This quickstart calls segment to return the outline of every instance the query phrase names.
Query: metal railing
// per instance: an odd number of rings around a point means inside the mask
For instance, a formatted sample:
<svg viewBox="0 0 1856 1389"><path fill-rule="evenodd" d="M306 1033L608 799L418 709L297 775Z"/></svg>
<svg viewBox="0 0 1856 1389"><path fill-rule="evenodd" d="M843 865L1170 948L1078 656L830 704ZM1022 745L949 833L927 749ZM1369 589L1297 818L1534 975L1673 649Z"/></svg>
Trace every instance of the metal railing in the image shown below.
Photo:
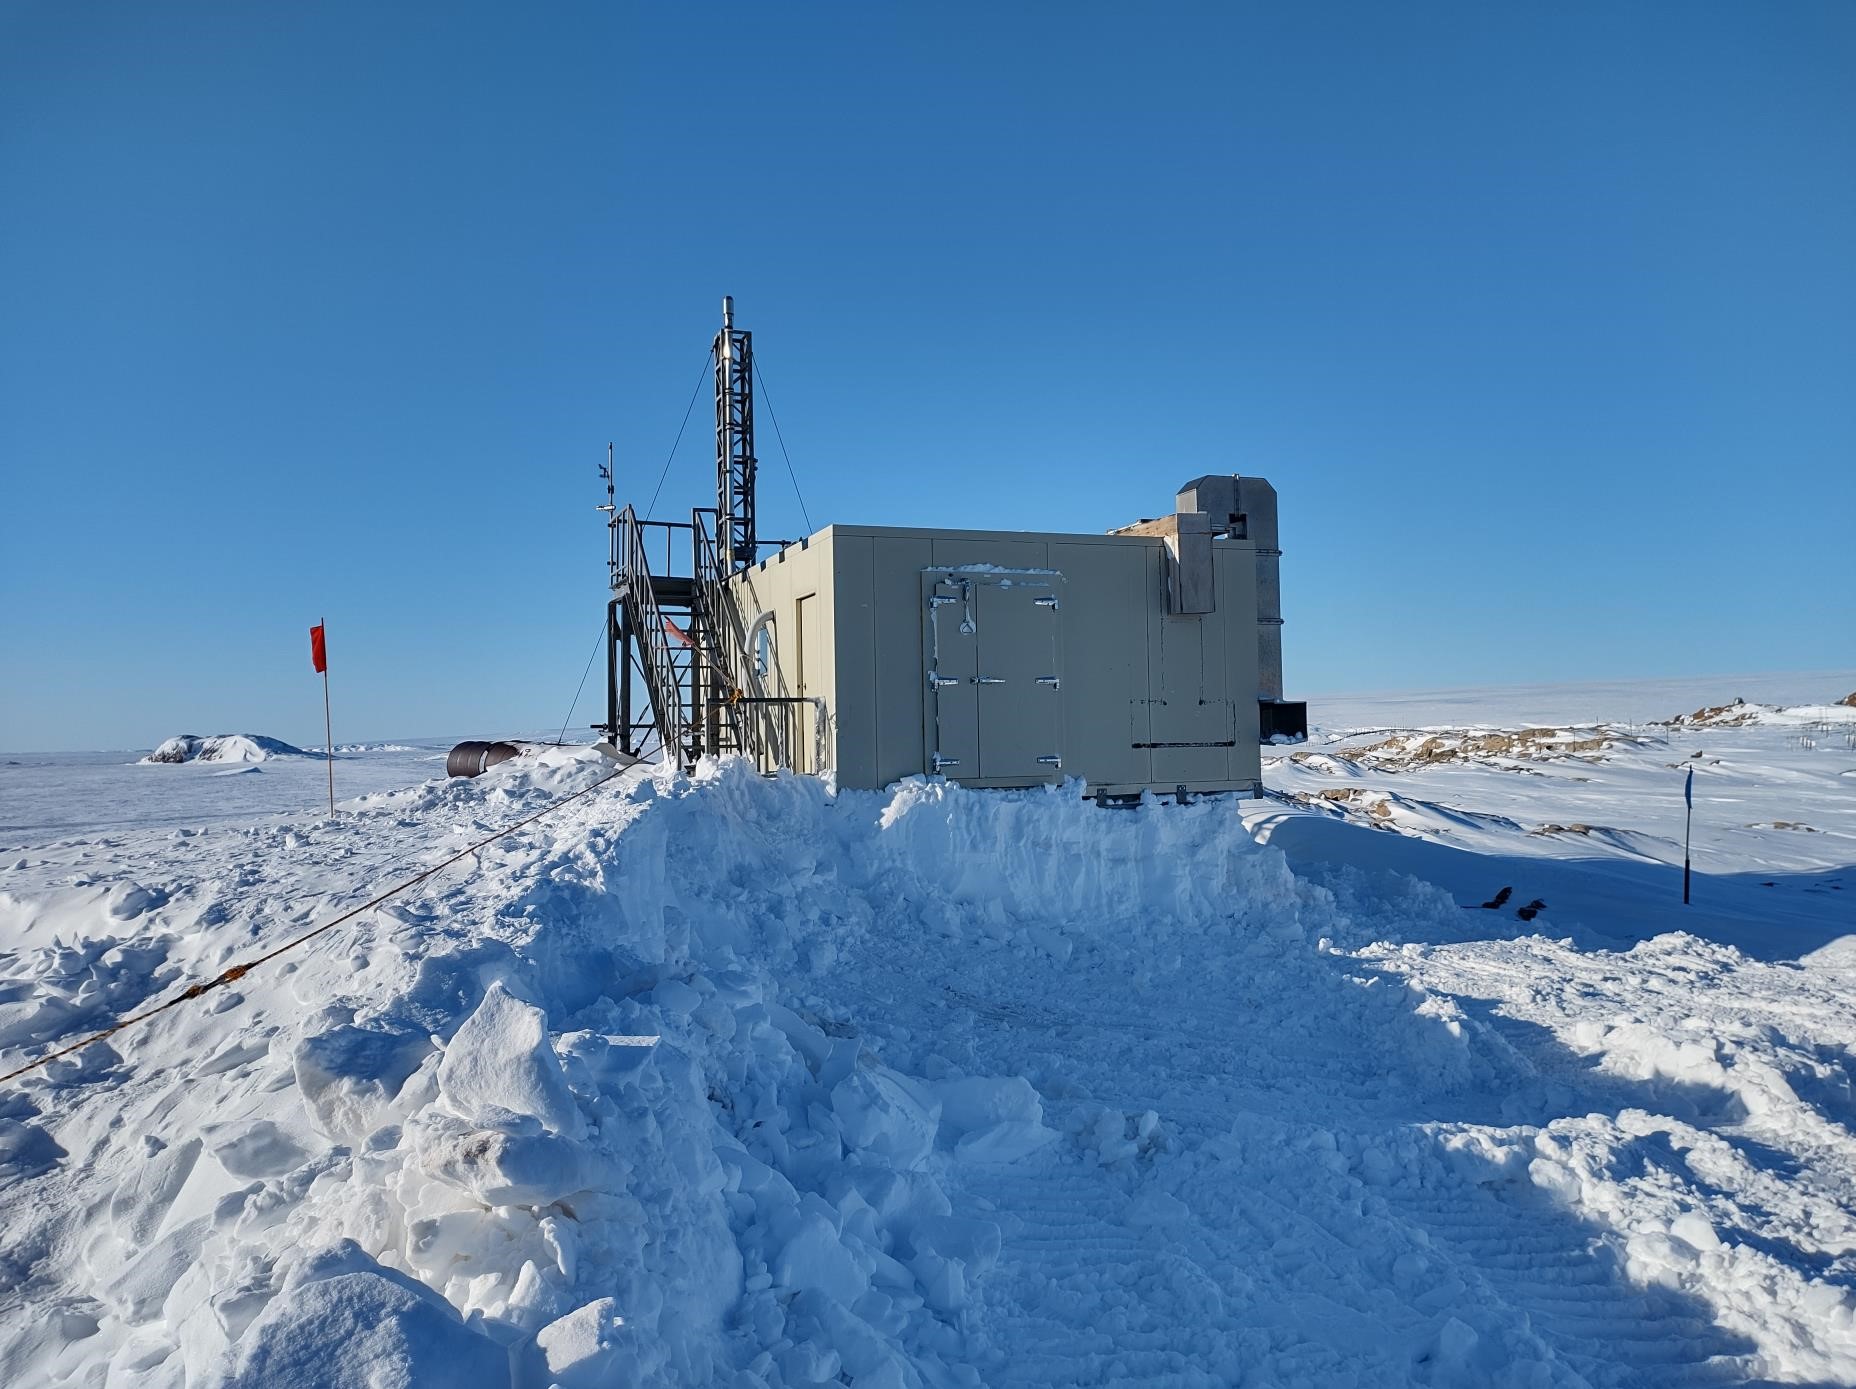
<svg viewBox="0 0 1856 1389"><path fill-rule="evenodd" d="M755 750L764 771L782 767L795 771L816 774L829 770L827 751L829 747L826 702L821 698L809 696L744 696L738 703L754 727Z"/></svg>
<svg viewBox="0 0 1856 1389"><path fill-rule="evenodd" d="M638 650L639 662L665 756L687 771L702 754L738 751L754 758L763 771L784 768L813 773L828 770L829 724L825 700L787 693L777 665L763 677L751 656L741 612L729 592L716 541L718 511L695 508L688 523L640 521L629 505L613 518L612 562L617 597ZM658 583L668 580L670 594L679 596L672 549L678 531L689 531L691 552L686 643L672 639L670 620L658 595ZM660 579L654 579L648 550L655 548L654 530L663 532L666 565Z"/></svg>
<svg viewBox="0 0 1856 1389"><path fill-rule="evenodd" d="M750 668L745 659L745 639L734 604L728 601L713 526L719 525L719 513L712 509L694 508L691 521L694 586L693 610L697 618L705 669L699 674L707 695L703 712L707 721L711 750L758 751L749 741L749 731L739 713L740 699L750 691Z"/></svg>
<svg viewBox="0 0 1856 1389"><path fill-rule="evenodd" d="M728 689L727 714L737 749L755 757L763 771L781 767L813 774L827 770L828 722L825 700L812 696L774 693L785 688L774 651L774 667L763 675L756 667L740 609L728 596L709 526L718 513L698 508L692 514L697 550L698 590L703 596L716 663Z"/></svg>
<svg viewBox="0 0 1856 1389"><path fill-rule="evenodd" d="M642 671L666 755L684 762L690 750L683 685L686 671L676 658L664 613L656 598L642 533L642 525L629 505L615 519L615 550L619 579L619 595L626 607L629 624L640 645Z"/></svg>

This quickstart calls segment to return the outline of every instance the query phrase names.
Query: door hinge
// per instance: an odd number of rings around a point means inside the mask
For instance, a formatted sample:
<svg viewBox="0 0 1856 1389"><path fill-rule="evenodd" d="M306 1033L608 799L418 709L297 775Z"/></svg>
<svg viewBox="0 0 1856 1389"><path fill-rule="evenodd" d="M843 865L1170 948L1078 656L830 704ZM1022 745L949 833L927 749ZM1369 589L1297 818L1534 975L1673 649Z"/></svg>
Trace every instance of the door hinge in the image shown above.
<svg viewBox="0 0 1856 1389"><path fill-rule="evenodd" d="M961 765L959 759L944 757L937 753L932 758L933 769L937 772L944 767Z"/></svg>
<svg viewBox="0 0 1856 1389"><path fill-rule="evenodd" d="M958 679L953 677L944 677L932 672L928 676L929 686L937 688L956 686L960 683Z"/></svg>
<svg viewBox="0 0 1856 1389"><path fill-rule="evenodd" d="M1057 755L1045 755L1035 759L1038 764L1051 766L1061 768L1062 764L1061 756Z"/></svg>
<svg viewBox="0 0 1856 1389"><path fill-rule="evenodd" d="M1060 677L1053 675L1036 677L1035 683L1039 685L1048 686L1054 689L1060 688Z"/></svg>
<svg viewBox="0 0 1856 1389"><path fill-rule="evenodd" d="M976 685L999 685L1007 682L1002 678L994 677L975 676L971 678L972 683Z"/></svg>
<svg viewBox="0 0 1856 1389"><path fill-rule="evenodd" d="M1036 606L1049 608L1054 610L1059 608L1059 601L1057 597L1053 596L1046 596L1034 600Z"/></svg>
<svg viewBox="0 0 1856 1389"><path fill-rule="evenodd" d="M954 595L932 595L929 600L929 607L934 608L952 604L959 601Z"/></svg>

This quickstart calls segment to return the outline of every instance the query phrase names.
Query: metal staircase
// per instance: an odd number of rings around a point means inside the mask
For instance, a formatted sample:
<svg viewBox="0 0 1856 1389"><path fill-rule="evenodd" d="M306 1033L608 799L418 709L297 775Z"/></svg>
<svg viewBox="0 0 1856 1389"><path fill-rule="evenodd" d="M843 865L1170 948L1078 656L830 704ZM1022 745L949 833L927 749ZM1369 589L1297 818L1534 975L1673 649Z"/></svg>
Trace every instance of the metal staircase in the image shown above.
<svg viewBox="0 0 1856 1389"><path fill-rule="evenodd" d="M734 612L722 591L712 532L714 511L695 510L689 523L641 521L629 505L612 518L613 597L609 607L612 649L639 673L651 708L648 721L631 717L629 671L610 659L608 735L624 741L626 751L640 750L645 736L655 732L665 756L687 771L702 755L752 751L743 729L739 706L742 696L740 642L727 640L717 617ZM690 546L687 570L678 575L674 551L680 539ZM652 551L663 553L661 572L652 570Z"/></svg>

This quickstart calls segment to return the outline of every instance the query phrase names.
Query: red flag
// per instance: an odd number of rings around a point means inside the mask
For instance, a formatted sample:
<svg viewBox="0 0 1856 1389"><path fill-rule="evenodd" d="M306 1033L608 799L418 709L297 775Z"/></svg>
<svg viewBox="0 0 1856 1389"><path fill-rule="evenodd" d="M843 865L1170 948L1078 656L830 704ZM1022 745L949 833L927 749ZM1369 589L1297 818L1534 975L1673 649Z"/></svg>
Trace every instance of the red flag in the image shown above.
<svg viewBox="0 0 1856 1389"><path fill-rule="evenodd" d="M667 617L662 620L667 634L680 645L687 648L692 646L691 640L686 633Z"/></svg>
<svg viewBox="0 0 1856 1389"><path fill-rule="evenodd" d="M327 660L324 624L318 624L310 628L310 633L313 667L317 673L327 673Z"/></svg>

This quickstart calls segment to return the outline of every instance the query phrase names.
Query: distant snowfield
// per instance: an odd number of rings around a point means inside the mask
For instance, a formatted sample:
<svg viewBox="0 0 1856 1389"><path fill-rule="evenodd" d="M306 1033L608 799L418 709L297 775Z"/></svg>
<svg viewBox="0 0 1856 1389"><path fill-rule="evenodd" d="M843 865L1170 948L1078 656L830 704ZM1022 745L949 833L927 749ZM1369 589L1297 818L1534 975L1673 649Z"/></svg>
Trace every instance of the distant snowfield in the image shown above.
<svg viewBox="0 0 1856 1389"><path fill-rule="evenodd" d="M1856 672L1767 686L1743 680L1318 704L1309 744L1266 749L1267 800L1100 811L1068 790L980 794L923 782L861 794L723 763L686 780L635 772L237 983L0 1092L0 1383L28 1385L1066 1384L1557 1385L1856 1383L1856 711L1835 708ZM222 768L0 758L0 1071L264 950L606 772L596 756L569 748L447 784L438 746L337 757L338 817L314 812L323 764L289 757L229 778ZM1652 723L1739 697L1812 709L1695 726ZM1681 905L1682 776L1695 768L1695 903Z"/></svg>
<svg viewBox="0 0 1856 1389"><path fill-rule="evenodd" d="M1311 717L1328 729L1494 725L1507 727L1605 722L1622 725L1643 724L1740 698L1750 702L1784 706L1811 705L1842 699L1856 684L1856 670L1786 674L1725 675L1677 678L1309 696Z"/></svg>
<svg viewBox="0 0 1856 1389"><path fill-rule="evenodd" d="M326 810L327 770L322 752L305 757L281 757L248 764L202 763L144 764L142 752L0 753L0 862L8 847L41 844L57 834L89 835L101 831L194 829L213 824L249 824L287 813ZM416 746L392 745L378 749L338 749L334 763L337 799L401 788L443 773L449 739ZM253 774L227 777L225 773L244 770Z"/></svg>

